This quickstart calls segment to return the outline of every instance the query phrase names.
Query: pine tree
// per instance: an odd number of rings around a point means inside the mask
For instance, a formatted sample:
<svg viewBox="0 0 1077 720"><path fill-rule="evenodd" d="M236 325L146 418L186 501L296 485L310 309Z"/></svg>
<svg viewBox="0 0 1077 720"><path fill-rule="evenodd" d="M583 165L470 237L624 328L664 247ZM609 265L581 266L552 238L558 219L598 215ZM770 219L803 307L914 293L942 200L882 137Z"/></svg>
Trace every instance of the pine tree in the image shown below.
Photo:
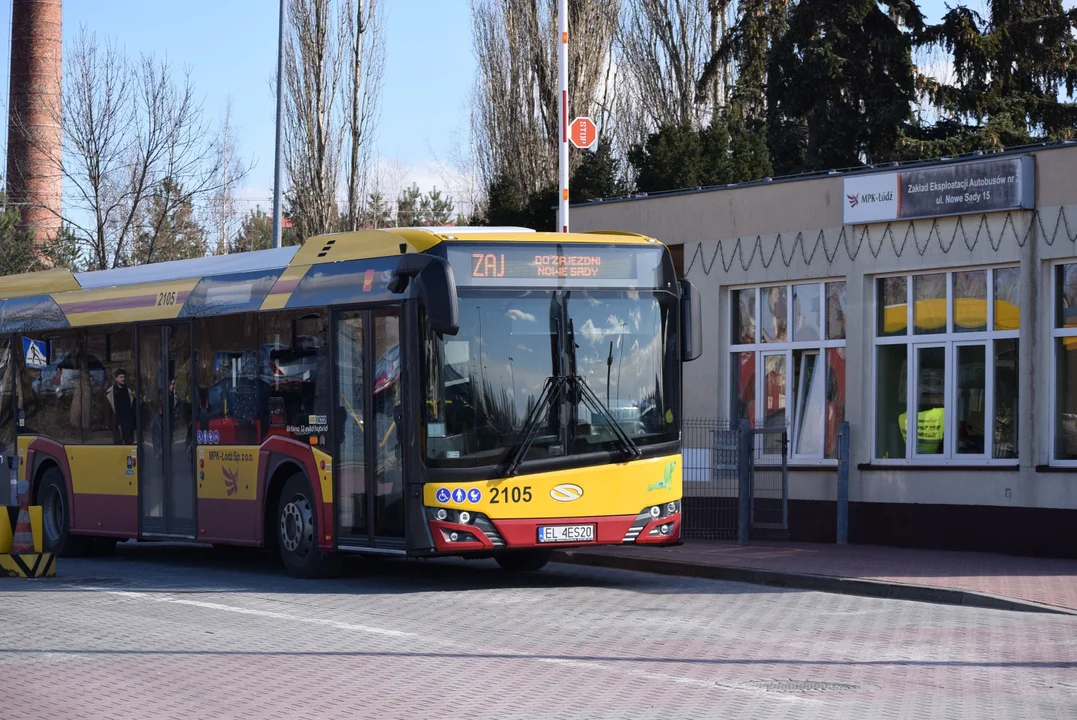
<svg viewBox="0 0 1077 720"><path fill-rule="evenodd" d="M401 191L397 201L396 218L396 225L399 227L412 227L420 225L419 208L421 200L422 194L417 185L415 184Z"/></svg>
<svg viewBox="0 0 1077 720"><path fill-rule="evenodd" d="M525 227L539 231L555 231L557 223L558 188L555 184L548 184L525 199L519 192L515 183L507 177L498 177L487 189L487 204L482 222L489 226L512 226ZM570 177L570 196L573 202L582 202L598 198L606 198L624 194L625 186L619 175L618 163L609 144L601 143L595 152L586 152Z"/></svg>
<svg viewBox="0 0 1077 720"><path fill-rule="evenodd" d="M217 254L228 254L268 249L273 247L273 218L258 206L244 217L236 236L223 246L217 248ZM291 228L283 227L281 241L282 246L290 246L300 244L296 233Z"/></svg>
<svg viewBox="0 0 1077 720"><path fill-rule="evenodd" d="M937 122L923 129L911 155L927 156L993 149L1045 140L1069 139L1077 134L1077 9L1065 10L1060 0L990 0L988 18L965 6L951 7L940 23L926 29L920 42L925 46L943 47L952 57L955 83L948 84L924 78L924 86L939 115ZM1067 101L1059 99L1064 90Z"/></svg>
<svg viewBox="0 0 1077 720"><path fill-rule="evenodd" d="M0 195L0 275L15 275L45 269L42 256L36 246L34 233L19 229L20 214L17 209L7 205L6 200Z"/></svg>
<svg viewBox="0 0 1077 720"><path fill-rule="evenodd" d="M625 190L624 184L619 175L619 164L613 153L611 141L602 139L593 152L585 152L582 160L573 173L570 179L570 189L571 197L574 202L584 202L595 199L616 197L624 194Z"/></svg>
<svg viewBox="0 0 1077 720"><path fill-rule="evenodd" d="M771 157L778 173L849 167L892 160L899 154L912 116L911 107L915 97L915 68L912 58L912 33L922 29L922 16L914 0L800 0L790 10L787 30L773 49L768 75L768 114Z"/></svg>
<svg viewBox="0 0 1077 720"><path fill-rule="evenodd" d="M208 255L208 242L205 231L195 218L192 197L184 192L181 186L170 178L165 178L154 190L145 207L143 225L135 239L129 261L134 265L199 257Z"/></svg>
<svg viewBox="0 0 1077 720"><path fill-rule="evenodd" d="M361 215L361 227L368 229L378 229L388 227L393 224L393 213L390 203L382 193L375 191L370 194Z"/></svg>
<svg viewBox="0 0 1077 720"><path fill-rule="evenodd" d="M742 126L731 128L727 111L716 114L709 126L700 130L674 126L666 126L650 136L645 144L631 149L628 157L635 170L637 188L644 193L752 181L770 174L770 163L763 134L748 132Z"/></svg>
<svg viewBox="0 0 1077 720"><path fill-rule="evenodd" d="M773 174L768 145L767 111L768 107L767 89L773 48L786 31L789 0L743 0L737 6L737 21L714 54L697 88L697 93L703 91L708 70L730 63L736 68L736 80L732 87L724 118L716 121L727 128L732 154L731 174L738 182L758 179Z"/></svg>
<svg viewBox="0 0 1077 720"><path fill-rule="evenodd" d="M417 215L419 225L426 226L438 227L448 225L452 220L454 212L454 204L451 198L443 195L439 189L435 188L428 193L422 195L419 200L419 205Z"/></svg>

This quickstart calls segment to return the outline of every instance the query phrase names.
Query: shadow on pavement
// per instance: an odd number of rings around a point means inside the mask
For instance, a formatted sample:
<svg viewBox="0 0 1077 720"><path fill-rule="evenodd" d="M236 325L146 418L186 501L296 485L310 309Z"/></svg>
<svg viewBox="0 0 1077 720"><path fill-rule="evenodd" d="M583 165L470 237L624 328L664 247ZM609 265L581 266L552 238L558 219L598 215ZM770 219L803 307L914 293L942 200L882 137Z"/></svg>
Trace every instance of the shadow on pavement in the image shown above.
<svg viewBox="0 0 1077 720"><path fill-rule="evenodd" d="M601 588L648 594L767 594L798 591L762 587L729 582L659 576L621 570L552 563L541 571L530 573L510 573L500 569L492 560L466 560L459 558L413 559L347 556L339 576L321 580L300 580L289 577L282 566L261 549L173 543L125 543L118 544L115 555L107 558L59 558L56 577L1 585L0 592L77 592L92 588L136 592L228 592L378 595L504 589Z"/></svg>

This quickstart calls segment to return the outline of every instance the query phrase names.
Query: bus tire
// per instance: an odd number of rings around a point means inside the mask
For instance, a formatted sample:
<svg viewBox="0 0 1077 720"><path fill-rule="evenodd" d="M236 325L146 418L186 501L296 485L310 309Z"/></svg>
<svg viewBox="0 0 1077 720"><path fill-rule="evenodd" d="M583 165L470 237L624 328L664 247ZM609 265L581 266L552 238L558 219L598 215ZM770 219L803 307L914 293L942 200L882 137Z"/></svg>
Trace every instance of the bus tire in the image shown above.
<svg viewBox="0 0 1077 720"><path fill-rule="evenodd" d="M495 561L504 570L512 572L531 572L540 570L548 563L551 557L551 550L544 548L529 548L531 549L514 550L501 552L495 555Z"/></svg>
<svg viewBox="0 0 1077 720"><path fill-rule="evenodd" d="M280 494L274 530L281 559L287 570L293 577L308 579L331 577L340 570L340 558L338 553L321 551L317 546L320 533L312 490L305 476L298 472L286 481Z"/></svg>
<svg viewBox="0 0 1077 720"><path fill-rule="evenodd" d="M54 553L63 557L84 557L89 550L92 538L84 536L71 535L71 507L65 481L60 469L54 466L47 469L43 475L37 494L37 503L42 506L42 538L44 551Z"/></svg>

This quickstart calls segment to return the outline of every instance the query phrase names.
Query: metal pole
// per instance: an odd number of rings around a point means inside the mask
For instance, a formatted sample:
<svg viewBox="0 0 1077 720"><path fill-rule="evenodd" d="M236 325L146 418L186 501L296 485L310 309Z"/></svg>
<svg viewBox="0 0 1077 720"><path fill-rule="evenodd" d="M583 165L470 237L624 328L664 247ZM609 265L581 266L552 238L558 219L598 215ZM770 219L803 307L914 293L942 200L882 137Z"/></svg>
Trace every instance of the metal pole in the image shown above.
<svg viewBox="0 0 1077 720"><path fill-rule="evenodd" d="M558 19L560 39L558 58L558 73L560 93L559 106L561 118L561 136L559 146L559 202L558 225L561 231L565 233L569 232L569 162L568 117L568 0L558 0Z"/></svg>
<svg viewBox="0 0 1077 720"><path fill-rule="evenodd" d="M281 203L282 181L282 164L283 134L282 130L284 109L283 72L286 7L287 0L280 0L279 20L278 55L277 78L277 103L274 180L272 245L276 248L282 247L282 212Z"/></svg>
<svg viewBox="0 0 1077 720"><path fill-rule="evenodd" d="M741 419L739 428L738 441L738 498L739 502L738 519L738 544L747 545L749 541L749 536L751 508L751 472L754 446L752 430L748 419Z"/></svg>
<svg viewBox="0 0 1077 720"><path fill-rule="evenodd" d="M848 422L842 420L839 424L838 437L838 458L839 462L837 484L837 544L844 545L848 543L849 466L850 426Z"/></svg>

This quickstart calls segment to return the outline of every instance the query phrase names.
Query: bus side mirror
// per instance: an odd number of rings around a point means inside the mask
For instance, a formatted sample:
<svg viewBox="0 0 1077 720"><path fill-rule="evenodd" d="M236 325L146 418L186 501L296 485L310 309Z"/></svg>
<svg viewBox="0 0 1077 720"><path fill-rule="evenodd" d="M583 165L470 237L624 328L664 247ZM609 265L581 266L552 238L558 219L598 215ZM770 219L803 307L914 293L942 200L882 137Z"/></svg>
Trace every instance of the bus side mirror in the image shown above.
<svg viewBox="0 0 1077 720"><path fill-rule="evenodd" d="M683 278L679 280L681 291L681 343L682 361L688 362L696 359L702 355L702 322L701 299L699 293L689 279Z"/></svg>
<svg viewBox="0 0 1077 720"><path fill-rule="evenodd" d="M411 279L414 278L419 297L426 311L431 329L442 334L455 336L459 329L459 306L455 279L452 269L447 260L429 255L415 253L402 255L397 267L393 272L388 285L389 291L395 294L404 293Z"/></svg>

